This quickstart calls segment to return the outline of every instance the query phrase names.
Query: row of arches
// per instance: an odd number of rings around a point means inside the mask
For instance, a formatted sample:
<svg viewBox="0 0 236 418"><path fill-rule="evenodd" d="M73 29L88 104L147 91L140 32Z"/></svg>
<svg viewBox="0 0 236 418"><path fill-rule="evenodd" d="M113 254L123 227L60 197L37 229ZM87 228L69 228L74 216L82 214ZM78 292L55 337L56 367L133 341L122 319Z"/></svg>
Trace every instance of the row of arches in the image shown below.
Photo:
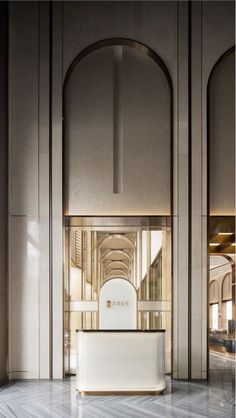
<svg viewBox="0 0 236 418"><path fill-rule="evenodd" d="M73 61L65 76L63 102L64 138L64 187L64 211L66 215L139 215L171 215L172 198L171 181L173 169L171 165L173 145L173 89L170 74L164 62L154 51L142 44L133 40L116 38L99 41L83 50ZM234 48L229 48L214 65L210 74L207 89L209 160L209 214L230 215L234 210L234 154L232 150L232 138L234 138L234 90L232 86L234 82ZM227 176L227 189L224 185ZM225 158L221 159L223 151Z"/></svg>
<svg viewBox="0 0 236 418"><path fill-rule="evenodd" d="M231 300L232 298L232 277L231 273L227 273L225 276L221 277L218 279L214 279L210 282L209 291L209 303L219 303L220 299L222 301Z"/></svg>

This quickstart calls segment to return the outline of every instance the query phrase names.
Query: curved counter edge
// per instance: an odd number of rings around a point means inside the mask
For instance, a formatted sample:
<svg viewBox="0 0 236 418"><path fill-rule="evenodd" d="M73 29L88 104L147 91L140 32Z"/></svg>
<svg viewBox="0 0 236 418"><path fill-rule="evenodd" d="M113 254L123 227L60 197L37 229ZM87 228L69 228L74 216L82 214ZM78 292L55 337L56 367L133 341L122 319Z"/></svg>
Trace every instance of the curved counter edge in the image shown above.
<svg viewBox="0 0 236 418"><path fill-rule="evenodd" d="M80 332L77 335L77 366L76 389L82 393L96 393L100 392L104 394L117 392L128 393L148 392L156 393L163 392L166 386L165 371L165 332L150 332L128 331L98 330L100 331Z"/></svg>

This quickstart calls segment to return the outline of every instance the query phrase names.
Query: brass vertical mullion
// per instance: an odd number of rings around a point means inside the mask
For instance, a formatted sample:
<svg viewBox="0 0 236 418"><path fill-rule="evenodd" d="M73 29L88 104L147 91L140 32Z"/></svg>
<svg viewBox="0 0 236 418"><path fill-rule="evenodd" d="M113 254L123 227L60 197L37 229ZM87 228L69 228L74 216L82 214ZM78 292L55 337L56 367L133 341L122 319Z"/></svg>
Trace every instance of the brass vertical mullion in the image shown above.
<svg viewBox="0 0 236 418"><path fill-rule="evenodd" d="M168 244L169 240L169 237L167 232L167 228L165 226L165 228L162 232L163 237L162 252L160 261L161 265L161 299L167 300L168 287L168 279L169 281L168 274L168 266L169 248ZM161 326L167 328L167 322L168 324L167 318L167 314L162 314ZM165 293L163 298L163 296L163 282L165 285ZM165 319L165 321L163 321L163 315Z"/></svg>
<svg viewBox="0 0 236 418"><path fill-rule="evenodd" d="M67 324L67 332L69 337L68 338L67 356L68 358L68 373L72 372L71 371L71 362L70 358L71 356L70 349L71 343L70 345L69 341L71 338L71 320L70 315L71 317L70 302L71 298L70 289L70 276L71 256L71 228L67 227L65 231L66 240L65 245L67 256L67 260L66 261L67 265L65 269L66 273L65 283L66 283L67 290L66 307L67 305L66 319L65 323Z"/></svg>
<svg viewBox="0 0 236 418"><path fill-rule="evenodd" d="M89 234L89 247L90 263L90 267L89 265L90 271L90 300L94 299L93 298L93 282L92 284L93 276L93 271L92 252L93 245L92 236L92 232L90 229ZM90 329L92 329L92 311L90 314Z"/></svg>
<svg viewBox="0 0 236 418"><path fill-rule="evenodd" d="M98 273L97 260L98 262L97 253L97 233L95 230L94 235L94 255L95 259L94 263L95 269L94 273L95 277L95 288L96 296L96 300L98 300Z"/></svg>
<svg viewBox="0 0 236 418"><path fill-rule="evenodd" d="M88 262L89 262L88 266L89 272L88 272L90 284L90 300L92 300L92 232L91 229L88 233L88 254L89 258Z"/></svg>
<svg viewBox="0 0 236 418"><path fill-rule="evenodd" d="M135 241L134 256L134 284L136 288L136 290L138 285L137 280L137 232L136 234Z"/></svg>
<svg viewBox="0 0 236 418"><path fill-rule="evenodd" d="M129 280L130 280L132 284L134 284L134 280L133 282L134 278L133 269L134 258L134 254L132 252L131 259L131 263L129 273Z"/></svg>
<svg viewBox="0 0 236 418"><path fill-rule="evenodd" d="M151 238L151 234L149 230L147 232L147 245L146 252L147 260L147 264L146 269L147 267L146 285L146 300L149 300L150 298L150 275L151 249L151 241L150 243ZM150 323L150 314L151 313L147 312L146 317L146 329L149 329Z"/></svg>
<svg viewBox="0 0 236 418"><path fill-rule="evenodd" d="M150 275L151 257L151 231L147 231L147 295L146 299L149 300L150 298Z"/></svg>
<svg viewBox="0 0 236 418"><path fill-rule="evenodd" d="M93 281L93 300L96 300L96 233L97 232L93 231L93 235L92 239L93 245L93 253L92 251L93 257L93 269L92 273Z"/></svg>
<svg viewBox="0 0 236 418"><path fill-rule="evenodd" d="M114 45L113 48L113 193L123 193L123 126L122 101L122 76L123 54L123 45Z"/></svg>
<svg viewBox="0 0 236 418"><path fill-rule="evenodd" d="M95 240L94 236L95 232L93 231L91 231L92 236L91 239L91 274L91 286L92 292L91 299L94 300L95 296Z"/></svg>
<svg viewBox="0 0 236 418"><path fill-rule="evenodd" d="M138 260L139 266L139 298L141 301L142 297L142 229L140 228L138 232L138 240L139 250L138 248L139 256L139 262Z"/></svg>
<svg viewBox="0 0 236 418"><path fill-rule="evenodd" d="M97 288L97 293L99 296L99 293L101 285L101 250L102 249L98 248L98 255L97 253L98 259L98 264L97 262L98 268L98 273Z"/></svg>
<svg viewBox="0 0 236 418"><path fill-rule="evenodd" d="M84 231L81 231L81 300L84 300ZM84 328L84 314L82 311L81 316L81 325L82 331Z"/></svg>
<svg viewBox="0 0 236 418"><path fill-rule="evenodd" d="M155 276L156 266L155 264L153 268L152 266L151 272L152 280L152 300L156 300L156 278ZM152 243L151 244L152 246Z"/></svg>

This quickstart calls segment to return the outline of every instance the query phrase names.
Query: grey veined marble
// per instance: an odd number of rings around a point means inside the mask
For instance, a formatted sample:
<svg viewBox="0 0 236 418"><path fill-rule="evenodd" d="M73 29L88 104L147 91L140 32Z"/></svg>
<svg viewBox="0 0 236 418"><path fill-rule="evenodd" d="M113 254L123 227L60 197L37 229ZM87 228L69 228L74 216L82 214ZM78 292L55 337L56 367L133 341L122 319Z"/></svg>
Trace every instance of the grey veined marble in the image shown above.
<svg viewBox="0 0 236 418"><path fill-rule="evenodd" d="M211 374L209 382L197 382L175 381L168 380L167 388L164 394L159 396L86 396L82 399L75 389L75 382L73 378L61 381L38 380L32 381L16 381L0 388L0 418L45 418L49 417L62 418L76 417L81 418L156 418L160 417L197 418L205 417L212 418L235 417L234 409L235 401L234 387L235 383L235 362L225 360L216 355L212 355L210 361Z"/></svg>

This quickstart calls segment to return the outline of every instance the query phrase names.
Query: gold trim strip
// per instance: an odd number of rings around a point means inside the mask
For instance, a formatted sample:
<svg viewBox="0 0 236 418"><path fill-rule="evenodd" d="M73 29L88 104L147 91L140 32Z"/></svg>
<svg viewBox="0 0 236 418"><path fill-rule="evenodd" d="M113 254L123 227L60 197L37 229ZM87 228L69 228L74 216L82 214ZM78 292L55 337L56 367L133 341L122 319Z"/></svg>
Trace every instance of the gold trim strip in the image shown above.
<svg viewBox="0 0 236 418"><path fill-rule="evenodd" d="M85 396L109 396L113 395L114 396L144 396L151 395L155 396L162 395L165 389L161 391L103 391L79 391L79 393L82 397Z"/></svg>
<svg viewBox="0 0 236 418"><path fill-rule="evenodd" d="M66 226L85 227L104 227L117 226L126 227L124 226L133 227L131 226L138 227L166 227L171 226L171 222L172 220L170 215L165 215L161 216L129 216L108 216L98 217L90 216L92 217L66 216L65 221Z"/></svg>

